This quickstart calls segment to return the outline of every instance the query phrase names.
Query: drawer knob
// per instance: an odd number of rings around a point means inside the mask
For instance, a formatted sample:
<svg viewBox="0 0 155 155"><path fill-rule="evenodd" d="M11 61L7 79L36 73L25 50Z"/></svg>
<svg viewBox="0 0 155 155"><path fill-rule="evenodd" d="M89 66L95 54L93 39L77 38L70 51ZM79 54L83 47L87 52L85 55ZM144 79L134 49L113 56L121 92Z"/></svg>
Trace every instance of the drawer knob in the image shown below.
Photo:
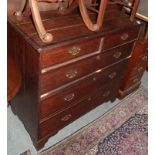
<svg viewBox="0 0 155 155"><path fill-rule="evenodd" d="M118 52L114 53L113 57L117 59L122 55L122 52Z"/></svg>
<svg viewBox="0 0 155 155"><path fill-rule="evenodd" d="M74 99L75 95L76 94L72 93L70 94L65 97L64 96L64 100L69 102L70 101Z"/></svg>
<svg viewBox="0 0 155 155"><path fill-rule="evenodd" d="M67 121L73 116L70 114L66 115L60 119L62 120L60 121Z"/></svg>
<svg viewBox="0 0 155 155"><path fill-rule="evenodd" d="M76 77L77 73L78 73L76 69L73 69L69 71L64 75L68 78L71 79L75 77Z"/></svg>
<svg viewBox="0 0 155 155"><path fill-rule="evenodd" d="M112 79L116 77L117 73L115 72L111 72L113 73L109 74L109 78Z"/></svg>
<svg viewBox="0 0 155 155"><path fill-rule="evenodd" d="M147 56L143 56L142 59L143 61L147 61Z"/></svg>
<svg viewBox="0 0 155 155"><path fill-rule="evenodd" d="M125 33L121 35L121 39L124 40L125 40L130 36L126 33Z"/></svg>
<svg viewBox="0 0 155 155"><path fill-rule="evenodd" d="M108 97L110 95L110 91L109 90L107 91L103 94L103 97Z"/></svg>
<svg viewBox="0 0 155 155"><path fill-rule="evenodd" d="M74 46L70 49L69 49L68 53L72 55L73 56L77 55L81 50L82 49L78 46Z"/></svg>

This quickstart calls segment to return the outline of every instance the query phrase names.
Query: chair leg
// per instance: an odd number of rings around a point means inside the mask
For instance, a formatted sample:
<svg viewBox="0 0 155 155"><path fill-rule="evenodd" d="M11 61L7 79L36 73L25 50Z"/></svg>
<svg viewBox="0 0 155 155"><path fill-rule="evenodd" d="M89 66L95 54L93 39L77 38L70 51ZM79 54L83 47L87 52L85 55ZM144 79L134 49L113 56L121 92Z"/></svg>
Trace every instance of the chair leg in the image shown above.
<svg viewBox="0 0 155 155"><path fill-rule="evenodd" d="M72 2L68 8L60 7L59 9L59 13L63 15L69 14L70 13L78 7L79 1L80 0L76 0Z"/></svg>
<svg viewBox="0 0 155 155"><path fill-rule="evenodd" d="M48 43L52 41L53 39L53 38L52 34L46 32L46 31L42 22L41 17L39 11L38 4L37 0L29 0L29 4L30 6L33 19L37 32L38 32L39 36L43 42Z"/></svg>
<svg viewBox="0 0 155 155"><path fill-rule="evenodd" d="M23 17L29 17L31 14L31 12L28 0L25 0L24 2L24 6L22 10L23 11L16 11L15 14L17 21L19 21L19 22L23 20Z"/></svg>
<svg viewBox="0 0 155 155"><path fill-rule="evenodd" d="M134 3L131 14L130 19L132 21L133 21L137 11L140 1L141 0L135 0Z"/></svg>
<svg viewBox="0 0 155 155"><path fill-rule="evenodd" d="M108 0L101 0L99 11L98 17L97 19L97 23L95 24L93 24L88 14L86 6L84 1L83 0L79 0L79 6L81 15L85 24L88 28L89 30L94 31L98 31L101 27L103 23L103 19L104 17L105 11L107 4Z"/></svg>

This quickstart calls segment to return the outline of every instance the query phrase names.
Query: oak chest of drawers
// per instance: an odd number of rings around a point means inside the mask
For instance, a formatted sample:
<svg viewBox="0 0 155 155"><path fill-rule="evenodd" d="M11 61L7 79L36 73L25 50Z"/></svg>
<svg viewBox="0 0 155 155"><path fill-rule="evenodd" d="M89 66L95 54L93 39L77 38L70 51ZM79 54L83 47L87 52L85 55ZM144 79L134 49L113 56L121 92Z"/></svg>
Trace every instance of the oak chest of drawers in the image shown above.
<svg viewBox="0 0 155 155"><path fill-rule="evenodd" d="M131 23L128 18L128 17L112 7L107 10L102 30L98 32L91 32L86 28L78 14L74 14L66 16L61 16L54 14L54 17L49 17L48 13L43 13L44 23L45 27L54 34L54 41L50 44L45 44L41 42L30 19L25 19L22 23L17 23L13 16L8 18L8 51L21 71L22 79L22 85L18 94L12 101L11 107L14 112L21 119L33 142L37 149L41 149L50 136L55 134L66 125L102 103L110 100L114 101L129 61L134 44L135 41L138 37L140 25L135 22ZM113 18L112 14L116 14L117 16Z"/></svg>

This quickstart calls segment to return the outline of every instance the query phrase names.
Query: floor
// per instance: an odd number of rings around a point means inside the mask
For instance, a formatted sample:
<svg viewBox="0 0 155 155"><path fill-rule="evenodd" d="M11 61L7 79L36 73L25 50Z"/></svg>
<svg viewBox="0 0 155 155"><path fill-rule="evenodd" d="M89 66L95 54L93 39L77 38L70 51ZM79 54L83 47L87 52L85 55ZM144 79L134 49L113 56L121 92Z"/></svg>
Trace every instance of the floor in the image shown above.
<svg viewBox="0 0 155 155"><path fill-rule="evenodd" d="M7 126L8 132L8 138L7 136L8 142L7 155L19 155L29 149L31 150L32 155L36 155L37 153L37 152L33 145L29 135L25 129L22 123L18 118L17 116L13 114L10 107L8 107L7 116L8 114L8 128ZM116 101L112 103L110 102L105 103L99 106L95 109L91 111L77 120L72 123L64 128L58 132L55 136L51 137L45 145L43 149L39 151L39 152L45 149L46 149L62 140L78 130L82 127L86 125L97 118L102 115L119 102L118 98ZM148 88L148 74L149 73L145 72L142 79L142 85L147 88Z"/></svg>

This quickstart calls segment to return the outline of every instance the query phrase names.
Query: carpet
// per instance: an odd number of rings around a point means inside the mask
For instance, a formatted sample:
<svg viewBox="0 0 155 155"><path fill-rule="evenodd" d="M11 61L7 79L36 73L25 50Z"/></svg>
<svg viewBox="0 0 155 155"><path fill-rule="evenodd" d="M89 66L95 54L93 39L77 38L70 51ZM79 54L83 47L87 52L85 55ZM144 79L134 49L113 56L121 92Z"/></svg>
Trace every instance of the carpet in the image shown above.
<svg viewBox="0 0 155 155"><path fill-rule="evenodd" d="M147 107L148 102L147 89L140 87L138 90L124 99L112 109L102 116L88 125L78 131L61 142L39 154L40 155L147 155L148 147L147 148L148 142L148 110L147 112L148 106Z"/></svg>

